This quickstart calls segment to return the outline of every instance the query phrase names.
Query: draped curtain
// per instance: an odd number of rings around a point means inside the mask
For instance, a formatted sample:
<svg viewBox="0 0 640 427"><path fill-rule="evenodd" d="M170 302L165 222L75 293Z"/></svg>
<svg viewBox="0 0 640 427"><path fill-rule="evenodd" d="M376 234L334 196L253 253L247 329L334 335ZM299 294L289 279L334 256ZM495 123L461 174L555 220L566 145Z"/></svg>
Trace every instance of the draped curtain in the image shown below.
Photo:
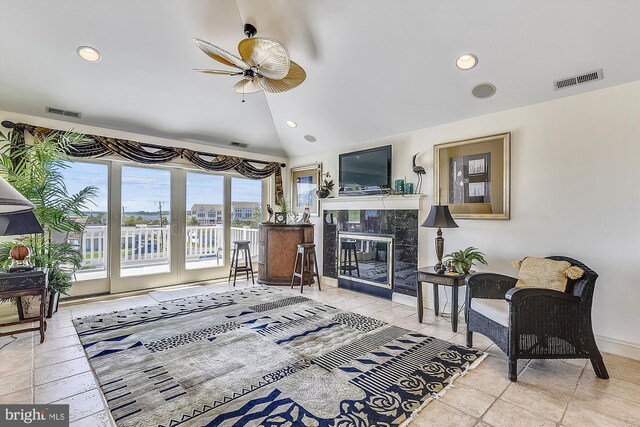
<svg viewBox="0 0 640 427"><path fill-rule="evenodd" d="M203 159L200 153L186 148L168 147L159 147L149 151L141 143L134 141L86 134L82 141L68 145L67 154L72 157L79 158L97 158L109 155L116 155L141 164L161 164L178 158L182 158L202 169L215 172L234 170L243 176L252 179L262 179L275 175L275 198L276 204L280 204L284 196L281 167L281 163L275 162L268 163L262 167L256 167L251 160L233 156L211 154L211 160ZM23 123L17 123L14 128L19 139L13 143L24 144L24 137L25 131L34 136L40 135L44 136L54 133L65 133L59 130L35 126Z"/></svg>

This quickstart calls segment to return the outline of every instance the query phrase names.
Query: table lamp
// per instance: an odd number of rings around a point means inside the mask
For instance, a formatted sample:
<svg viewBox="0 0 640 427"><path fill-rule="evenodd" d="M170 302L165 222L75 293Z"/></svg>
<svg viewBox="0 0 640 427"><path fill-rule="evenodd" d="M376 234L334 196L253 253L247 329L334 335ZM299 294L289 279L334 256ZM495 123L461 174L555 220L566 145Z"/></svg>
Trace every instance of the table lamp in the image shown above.
<svg viewBox="0 0 640 427"><path fill-rule="evenodd" d="M35 234L43 233L43 229L38 222L33 212L34 205L25 198L6 181L0 177L0 236ZM28 247L20 243L11 249L10 254L12 261L9 271L26 271L34 269L29 263L30 251Z"/></svg>
<svg viewBox="0 0 640 427"><path fill-rule="evenodd" d="M457 228L458 226L451 215L447 205L433 205L425 221L420 225L423 227L434 228L438 229L435 241L435 245L438 262L434 268L437 273L442 274L445 272L445 268L442 262L442 258L444 253L444 240L442 236L441 228Z"/></svg>
<svg viewBox="0 0 640 427"><path fill-rule="evenodd" d="M11 213L27 211L32 211L35 207L31 202L24 197L0 176L0 215Z"/></svg>

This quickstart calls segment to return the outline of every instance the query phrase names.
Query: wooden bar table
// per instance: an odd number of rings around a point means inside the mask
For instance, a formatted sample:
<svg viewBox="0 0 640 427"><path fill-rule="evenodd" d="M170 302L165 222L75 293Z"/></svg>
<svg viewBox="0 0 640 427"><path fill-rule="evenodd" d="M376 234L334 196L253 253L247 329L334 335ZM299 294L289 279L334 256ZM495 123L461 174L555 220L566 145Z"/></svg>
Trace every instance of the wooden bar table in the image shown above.
<svg viewBox="0 0 640 427"><path fill-rule="evenodd" d="M297 251L297 244L314 243L314 224L284 224L262 223L259 227L258 264L258 283L270 285L290 285L293 273L293 269Z"/></svg>

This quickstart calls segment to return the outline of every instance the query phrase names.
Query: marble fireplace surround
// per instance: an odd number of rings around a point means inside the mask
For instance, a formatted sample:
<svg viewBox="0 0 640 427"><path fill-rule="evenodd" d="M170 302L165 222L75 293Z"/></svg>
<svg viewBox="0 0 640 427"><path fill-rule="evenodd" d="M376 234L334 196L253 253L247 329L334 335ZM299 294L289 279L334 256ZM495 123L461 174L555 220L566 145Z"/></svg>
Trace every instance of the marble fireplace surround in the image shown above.
<svg viewBox="0 0 640 427"><path fill-rule="evenodd" d="M338 232L364 233L374 235L392 235L394 243L393 254L393 290L392 299L413 305L417 294L415 271L418 267L418 232L419 222L424 214L423 195L412 195L408 196L356 196L327 199L322 200L322 225L323 277L338 280Z"/></svg>

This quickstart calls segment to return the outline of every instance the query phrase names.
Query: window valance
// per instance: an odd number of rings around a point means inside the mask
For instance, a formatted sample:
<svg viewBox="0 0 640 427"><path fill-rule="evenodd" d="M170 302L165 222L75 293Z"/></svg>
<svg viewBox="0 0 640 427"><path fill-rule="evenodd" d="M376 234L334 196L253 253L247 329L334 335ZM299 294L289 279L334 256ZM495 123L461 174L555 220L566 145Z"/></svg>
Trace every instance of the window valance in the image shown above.
<svg viewBox="0 0 640 427"><path fill-rule="evenodd" d="M247 159L233 156L203 153L186 148L174 147L165 147L117 138L86 134L82 141L71 144L67 150L69 156L77 158L98 158L110 155L116 155L140 164L161 164L178 158L182 158L204 170L218 172L234 170L243 176L252 179L262 179L275 175L275 196L276 204L279 204L284 196L281 168L286 165L276 162L269 162ZM13 143L24 143L24 137L25 131L34 136L55 133L65 134L63 131L21 123L17 123L13 128L19 139ZM202 157L211 157L211 161ZM256 166L258 164L263 165L262 167Z"/></svg>

